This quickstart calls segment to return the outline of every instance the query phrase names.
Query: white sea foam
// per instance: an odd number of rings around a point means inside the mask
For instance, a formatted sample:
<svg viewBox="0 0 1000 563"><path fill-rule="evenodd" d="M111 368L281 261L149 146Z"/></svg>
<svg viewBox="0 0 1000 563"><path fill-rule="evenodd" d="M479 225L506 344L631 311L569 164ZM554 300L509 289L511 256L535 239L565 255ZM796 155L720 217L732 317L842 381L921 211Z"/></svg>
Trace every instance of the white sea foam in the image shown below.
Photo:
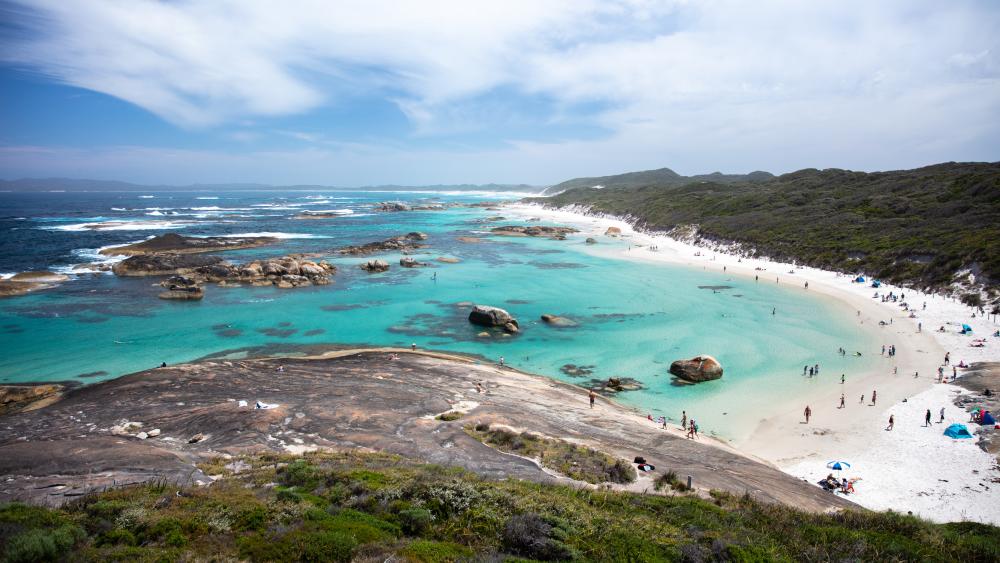
<svg viewBox="0 0 1000 563"><path fill-rule="evenodd" d="M163 212L159 211L153 211L146 213L146 215L153 216L163 216L164 214Z"/></svg>
<svg viewBox="0 0 1000 563"><path fill-rule="evenodd" d="M325 210L304 210L303 213L308 214L330 214L349 215L354 213L354 211L350 209L327 209Z"/></svg>
<svg viewBox="0 0 1000 563"><path fill-rule="evenodd" d="M116 211L127 211L127 209L126 208L112 207L111 210Z"/></svg>
<svg viewBox="0 0 1000 563"><path fill-rule="evenodd" d="M331 238L327 236L302 233L267 232L253 232L251 233L237 233L221 235L213 235L228 238L257 237L268 237L282 239L312 239Z"/></svg>
<svg viewBox="0 0 1000 563"><path fill-rule="evenodd" d="M137 197L144 199L152 199L156 196L150 195L142 195Z"/></svg>
<svg viewBox="0 0 1000 563"><path fill-rule="evenodd" d="M74 232L101 231L157 230L182 228L195 223L188 221L175 221L153 220L146 221L138 220L106 220L108 221L81 223L64 225L41 227L41 229Z"/></svg>
<svg viewBox="0 0 1000 563"><path fill-rule="evenodd" d="M196 197L196 199L201 200L217 200L220 198L216 196L199 196L201 197Z"/></svg>

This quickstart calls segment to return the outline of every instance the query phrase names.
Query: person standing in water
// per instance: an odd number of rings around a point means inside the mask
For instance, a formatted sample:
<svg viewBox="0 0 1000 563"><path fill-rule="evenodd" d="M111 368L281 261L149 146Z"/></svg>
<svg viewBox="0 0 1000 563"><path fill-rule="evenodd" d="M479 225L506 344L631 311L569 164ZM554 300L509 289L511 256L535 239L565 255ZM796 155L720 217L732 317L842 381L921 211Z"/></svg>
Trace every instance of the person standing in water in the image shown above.
<svg viewBox="0 0 1000 563"><path fill-rule="evenodd" d="M804 414L806 424L808 424L811 416L811 409L808 405L805 407Z"/></svg>
<svg viewBox="0 0 1000 563"><path fill-rule="evenodd" d="M845 384L845 374L842 374L841 380L841 384Z"/></svg>
<svg viewBox="0 0 1000 563"><path fill-rule="evenodd" d="M683 430L687 427L687 418L686 411L682 411L682 420L680 425Z"/></svg>

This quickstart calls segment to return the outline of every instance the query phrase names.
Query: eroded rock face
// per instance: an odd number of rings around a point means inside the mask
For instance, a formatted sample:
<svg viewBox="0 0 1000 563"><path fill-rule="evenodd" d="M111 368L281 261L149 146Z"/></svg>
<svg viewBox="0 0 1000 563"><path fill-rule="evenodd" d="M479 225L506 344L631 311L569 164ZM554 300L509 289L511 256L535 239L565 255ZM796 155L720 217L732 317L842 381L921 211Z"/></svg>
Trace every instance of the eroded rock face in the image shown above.
<svg viewBox="0 0 1000 563"><path fill-rule="evenodd" d="M169 289L158 296L164 299L200 299L203 295L202 283L216 283L222 286L238 286L243 283L255 286L276 286L282 288L290 288L331 284L330 276L335 273L337 267L325 261L316 262L303 255L293 255L252 261L244 264L232 264L217 256L185 254L151 254L133 256L115 265L113 270L116 275L127 276L174 275L160 284Z"/></svg>
<svg viewBox="0 0 1000 563"><path fill-rule="evenodd" d="M536 226L505 225L491 229L491 232L496 235L507 236L520 236L543 237L555 238L560 240L565 239L565 234L578 232L576 228L564 227Z"/></svg>
<svg viewBox="0 0 1000 563"><path fill-rule="evenodd" d="M378 241L356 246L349 246L341 249L337 252L344 255L364 255L382 252L408 252L425 246L418 243L428 238L426 234L419 232L412 232L410 233L390 238L383 241Z"/></svg>
<svg viewBox="0 0 1000 563"><path fill-rule="evenodd" d="M412 206L401 202L381 202L375 205L375 209L379 211L390 212L410 211Z"/></svg>
<svg viewBox="0 0 1000 563"><path fill-rule="evenodd" d="M679 360L672 362L668 372L683 380L694 383L713 380L721 378L723 374L723 368L719 362L713 357L708 355L699 355L687 360Z"/></svg>
<svg viewBox="0 0 1000 563"><path fill-rule="evenodd" d="M621 229L617 227L611 226L613 227L608 227L608 228L605 232L606 237L607 236L611 236L616 237L621 235L622 233Z"/></svg>
<svg viewBox="0 0 1000 563"><path fill-rule="evenodd" d="M519 332L519 325L516 319L511 316L506 310L496 307L481 305L475 305L469 315L469 322L480 326L493 327L500 327L506 332L513 334Z"/></svg>
<svg viewBox="0 0 1000 563"><path fill-rule="evenodd" d="M42 407L60 398L65 387L60 384L40 384L38 385L0 385L0 415L29 410Z"/></svg>
<svg viewBox="0 0 1000 563"><path fill-rule="evenodd" d="M389 270L390 266L386 261L379 259L374 259L366 262L360 265L360 268L370 273L383 272Z"/></svg>
<svg viewBox="0 0 1000 563"><path fill-rule="evenodd" d="M277 242L278 239L271 237L194 237L186 236L175 233L167 233L136 244L107 248L100 252L105 255L134 255L169 253L176 254L202 253L209 252L252 248Z"/></svg>

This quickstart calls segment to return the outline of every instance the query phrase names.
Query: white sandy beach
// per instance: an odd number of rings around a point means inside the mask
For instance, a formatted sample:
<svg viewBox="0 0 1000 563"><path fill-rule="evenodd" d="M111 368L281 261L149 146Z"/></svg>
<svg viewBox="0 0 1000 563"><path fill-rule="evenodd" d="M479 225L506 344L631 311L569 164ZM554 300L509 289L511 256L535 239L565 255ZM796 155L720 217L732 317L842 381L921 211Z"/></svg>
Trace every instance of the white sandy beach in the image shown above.
<svg viewBox="0 0 1000 563"><path fill-rule="evenodd" d="M850 499L867 508L910 512L935 521L972 520L1000 524L1000 469L995 458L975 445L975 440L954 440L943 435L943 429L953 422L965 423L973 433L978 427L953 402L954 395L964 391L954 385L937 383L937 371L948 351L953 363L1000 360L1000 339L991 336L1000 326L954 299L883 284L877 291L867 283L852 283L852 276L760 259L748 259L675 240L664 235L638 232L622 219L584 215L581 211L548 210L536 205L514 204L506 206L504 212L521 217L540 217L544 221L573 226L599 241L608 227L618 227L633 244L629 250L600 244L587 247L587 251L621 258L668 263L722 271L732 275L755 276L806 290L839 300L858 313L859 330L866 330L882 343L896 345L896 357L884 359L884 368L851 375L844 386L832 375L810 395L776 402L771 412L763 413L750 437L732 444L743 452L770 461L788 473L815 483L828 474L827 461L844 460L853 466L841 476L860 479ZM874 292L904 294L916 319L899 304L872 298ZM812 408L812 420L804 425L803 412L806 403ZM975 337L988 339L984 348L969 347ZM923 427L926 409L932 410L934 425ZM958 334L962 323L972 326L974 336ZM890 413L895 417L895 429L889 432L885 430ZM877 405L869 404L872 390L879 392ZM940 408L945 407L945 423L937 424ZM841 392L846 396L846 407L839 410ZM948 365L944 374L950 378L952 370ZM866 402L858 404L863 393Z"/></svg>

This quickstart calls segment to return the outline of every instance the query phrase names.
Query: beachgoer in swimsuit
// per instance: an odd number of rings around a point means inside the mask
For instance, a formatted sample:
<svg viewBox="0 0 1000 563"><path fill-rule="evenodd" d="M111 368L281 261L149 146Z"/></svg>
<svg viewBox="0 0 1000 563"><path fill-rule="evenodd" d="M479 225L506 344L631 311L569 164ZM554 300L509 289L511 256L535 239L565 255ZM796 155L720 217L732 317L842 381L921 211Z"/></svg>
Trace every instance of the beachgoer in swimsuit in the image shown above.
<svg viewBox="0 0 1000 563"><path fill-rule="evenodd" d="M894 425L894 416L891 414L889 418L888 424L887 431L891 431L893 429Z"/></svg>
<svg viewBox="0 0 1000 563"><path fill-rule="evenodd" d="M589 392L589 400L590 408L594 408L595 401L596 399L596 394L595 392L592 388Z"/></svg>

